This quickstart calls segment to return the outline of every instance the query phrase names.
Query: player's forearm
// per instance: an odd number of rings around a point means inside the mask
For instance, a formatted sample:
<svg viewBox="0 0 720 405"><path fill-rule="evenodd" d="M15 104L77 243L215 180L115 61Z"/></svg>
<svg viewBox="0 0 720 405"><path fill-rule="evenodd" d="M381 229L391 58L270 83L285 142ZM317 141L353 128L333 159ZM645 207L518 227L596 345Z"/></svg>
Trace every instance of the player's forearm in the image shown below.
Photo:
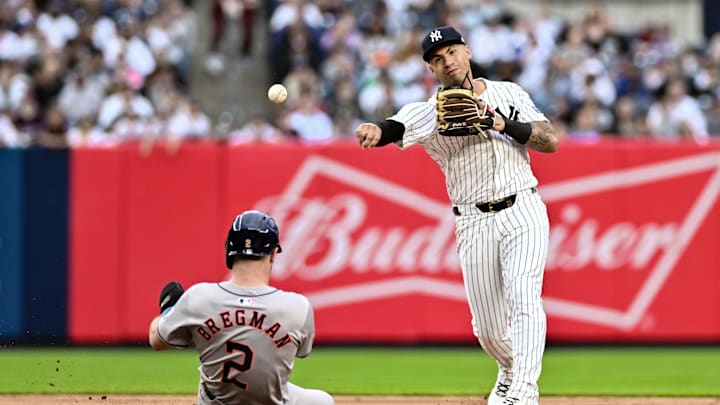
<svg viewBox="0 0 720 405"><path fill-rule="evenodd" d="M405 131L405 127L402 123L388 119L374 123L362 123L356 130L356 135L359 142L363 149L372 148L378 146L383 146L401 140Z"/></svg>
<svg viewBox="0 0 720 405"><path fill-rule="evenodd" d="M384 121L375 122L381 129L380 139L376 145L377 146L382 146L402 140L405 129L405 126L401 123L397 121L391 120L384 120Z"/></svg>
<svg viewBox="0 0 720 405"><path fill-rule="evenodd" d="M550 122L544 121L534 121L530 123L532 130L526 146L539 152L552 153L556 151L558 146L558 140L556 136L554 128Z"/></svg>
<svg viewBox="0 0 720 405"><path fill-rule="evenodd" d="M161 316L156 316L153 320L150 325L149 332L149 343L152 348L156 350L164 350L170 347L167 343L160 338L157 332L157 328L161 318Z"/></svg>

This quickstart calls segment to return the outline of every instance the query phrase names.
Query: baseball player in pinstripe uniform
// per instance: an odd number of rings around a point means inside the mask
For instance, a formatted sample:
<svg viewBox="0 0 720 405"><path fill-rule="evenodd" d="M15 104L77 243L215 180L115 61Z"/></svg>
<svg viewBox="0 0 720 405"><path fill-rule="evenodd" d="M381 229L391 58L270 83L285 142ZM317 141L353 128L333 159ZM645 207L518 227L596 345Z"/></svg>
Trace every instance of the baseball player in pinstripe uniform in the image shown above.
<svg viewBox="0 0 720 405"><path fill-rule="evenodd" d="M149 343L155 350L193 346L200 352L200 382L198 392L198 405L256 405L277 404L300 405L334 405L334 399L324 391L303 388L288 382L296 357L307 357L311 352L315 331L313 310L307 298L299 294L283 291L269 285L270 273L277 254L281 252L278 227L272 217L258 211L246 211L236 217L231 226L226 241L226 263L231 272L231 280L218 283L199 283L184 291L180 284L174 281L167 284L160 294L161 315L152 320L149 332Z"/></svg>
<svg viewBox="0 0 720 405"><path fill-rule="evenodd" d="M556 151L558 142L550 122L535 106L528 94L518 84L471 78L470 66L471 52L455 28L446 26L432 29L422 41L423 57L431 71L444 87L426 101L407 104L392 117L376 123L363 123L356 129L356 136L363 149L394 143L403 149L417 144L423 147L444 172L448 194L456 217L456 238L466 293L472 315L473 330L483 348L498 363L498 377L488 399L489 405L537 405L539 400L538 382L545 345L546 319L540 298L549 238L549 226L546 207L535 188L538 183L531 169L527 148L548 153ZM448 102L445 90L452 88L472 95L469 108L466 100ZM463 120L447 122L448 116L457 105ZM465 125L465 121L473 121L473 125ZM472 116L463 115L471 110Z"/></svg>

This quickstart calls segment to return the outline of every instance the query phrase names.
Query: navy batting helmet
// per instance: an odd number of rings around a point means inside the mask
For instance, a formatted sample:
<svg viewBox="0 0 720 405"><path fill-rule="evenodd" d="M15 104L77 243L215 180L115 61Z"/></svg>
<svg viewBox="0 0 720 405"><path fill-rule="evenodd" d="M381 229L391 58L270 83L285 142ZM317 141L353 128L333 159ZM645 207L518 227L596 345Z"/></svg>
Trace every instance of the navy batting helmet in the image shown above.
<svg viewBox="0 0 720 405"><path fill-rule="evenodd" d="M279 229L274 219L261 211L251 210L242 213L237 216L233 222L229 230L225 245L226 255L226 264L228 268L232 268L233 258L238 256L253 257L261 257L270 255L277 248L278 253L282 251L279 242Z"/></svg>

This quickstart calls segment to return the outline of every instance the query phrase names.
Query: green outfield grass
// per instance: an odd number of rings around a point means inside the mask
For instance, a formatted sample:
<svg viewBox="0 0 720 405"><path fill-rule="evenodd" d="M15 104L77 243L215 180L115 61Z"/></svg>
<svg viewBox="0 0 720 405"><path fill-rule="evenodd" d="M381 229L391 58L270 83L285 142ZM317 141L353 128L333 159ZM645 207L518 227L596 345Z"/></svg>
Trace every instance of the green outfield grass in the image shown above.
<svg viewBox="0 0 720 405"><path fill-rule="evenodd" d="M156 351L140 348L0 348L0 394L21 393L194 394L198 378L196 353L191 350ZM493 385L496 371L494 363L477 347L450 348L420 347L396 348L348 348L318 347L308 359L298 359L291 380L300 385L325 389L334 394L372 394L485 395ZM720 348L676 348L551 348L547 350L540 384L542 395L679 396L720 396Z"/></svg>

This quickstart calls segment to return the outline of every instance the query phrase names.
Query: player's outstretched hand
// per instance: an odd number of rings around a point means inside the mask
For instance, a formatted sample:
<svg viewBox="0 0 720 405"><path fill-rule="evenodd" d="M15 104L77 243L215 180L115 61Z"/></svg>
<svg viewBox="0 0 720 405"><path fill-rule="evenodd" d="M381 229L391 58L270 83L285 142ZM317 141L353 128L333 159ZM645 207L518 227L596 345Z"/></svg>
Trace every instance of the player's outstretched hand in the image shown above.
<svg viewBox="0 0 720 405"><path fill-rule="evenodd" d="M175 305L184 292L184 290L180 283L176 281L171 281L162 288L160 295L159 302L160 308L160 312L163 313L166 309L171 307Z"/></svg>
<svg viewBox="0 0 720 405"><path fill-rule="evenodd" d="M359 143L363 149L368 149L373 147L377 145L380 140L382 131L380 127L373 123L364 123L359 125L355 132Z"/></svg>

